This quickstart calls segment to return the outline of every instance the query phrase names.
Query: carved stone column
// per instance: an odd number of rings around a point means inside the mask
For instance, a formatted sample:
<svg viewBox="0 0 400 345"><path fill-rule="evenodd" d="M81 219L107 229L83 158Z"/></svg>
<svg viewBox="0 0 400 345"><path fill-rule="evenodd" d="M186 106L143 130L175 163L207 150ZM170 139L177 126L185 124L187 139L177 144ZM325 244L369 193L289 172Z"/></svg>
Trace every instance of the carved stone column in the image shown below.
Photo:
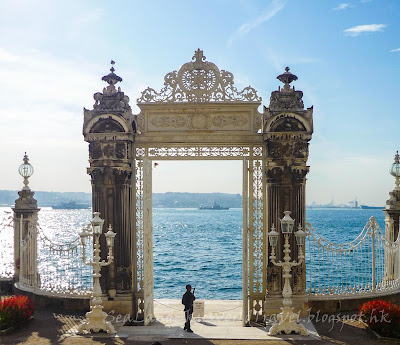
<svg viewBox="0 0 400 345"><path fill-rule="evenodd" d="M272 225L280 229L280 219L284 216L283 211L291 211L291 216L295 221L295 232L299 226L305 227L305 190L306 178L309 168L306 164L308 157L308 147L313 131L313 109L309 108L305 111L302 99L303 93L290 86L291 81L297 80L297 76L290 73L288 66L285 72L276 78L284 83L284 87L272 92L269 107L264 109L263 118L263 133L266 146L266 188L267 232L271 229ZM281 268L268 263L267 271L267 288L266 311L277 309L280 305L269 306L269 298L281 299L283 285ZM294 294L300 295L305 293L305 263L292 269L292 288ZM277 260L281 260L283 255L283 235L281 234L276 251ZM291 236L291 259L297 259L298 251L294 236ZM268 246L268 261L269 263L270 250Z"/></svg>
<svg viewBox="0 0 400 345"><path fill-rule="evenodd" d="M34 275L30 277L30 282L33 286L31 287L35 288L37 284L37 239L36 235L38 215L39 210L36 199L34 199L34 192L28 187L28 178L31 174L27 177L25 177L24 182L25 186L18 192L19 198L15 200L15 206L13 209L14 217L14 282L19 283L20 274L21 260L26 258L21 258L21 240L27 240L29 246L26 250L25 255L29 255L30 273ZM28 166L30 166L28 157L25 153L24 160L24 164L20 166L20 171L26 171ZM28 238L27 238L30 231L34 233Z"/></svg>
<svg viewBox="0 0 400 345"><path fill-rule="evenodd" d="M132 219L133 209L133 188L132 149L134 140L135 122L129 104L129 98L119 89L114 88L116 83L123 80L113 72L115 68L111 67L111 73L101 78L109 84L102 92L94 95L95 103L92 110L84 109L84 121L83 132L85 139L89 144L89 158L90 166L87 173L91 176L92 190L92 205L93 211L98 211L105 220L103 231L106 232L109 225L112 225L113 229L117 234L115 238L114 262L102 271L101 286L104 293L108 293L109 298L127 295L132 293L132 271L134 240ZM100 244L102 258L105 259L107 252L105 240L102 235ZM131 305L124 310L130 312Z"/></svg>
<svg viewBox="0 0 400 345"><path fill-rule="evenodd" d="M396 240L399 234L400 220L400 188L398 185L398 180L396 177L396 186L393 191L389 192L390 198L387 200L385 209L383 210L385 214L385 234L386 240L392 243ZM397 255L388 251L385 254L385 280L391 280L399 278L399 274L396 269L400 262L396 263L396 256L398 261L399 259ZM397 151L395 158L394 163L391 168L395 170L400 166L400 157Z"/></svg>

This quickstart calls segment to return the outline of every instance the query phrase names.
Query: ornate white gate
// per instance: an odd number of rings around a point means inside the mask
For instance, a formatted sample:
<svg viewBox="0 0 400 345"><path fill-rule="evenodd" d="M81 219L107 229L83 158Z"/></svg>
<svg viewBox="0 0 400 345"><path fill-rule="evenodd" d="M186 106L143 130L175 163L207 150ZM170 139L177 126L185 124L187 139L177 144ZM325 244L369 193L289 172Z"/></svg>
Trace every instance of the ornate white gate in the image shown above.
<svg viewBox="0 0 400 345"><path fill-rule="evenodd" d="M201 50L197 50L193 57L194 61L186 63L178 70L165 75L165 86L159 93L148 87L137 101L141 111L136 118L136 135L132 155L135 162L135 191L136 273L133 284L137 287L136 298L137 313L142 315L147 325L154 316L153 297L153 274L151 206L151 160L243 160L243 168L243 322L254 316L261 315L266 288L265 284L266 260L266 231L264 219L265 189L264 167L265 163L265 144L261 132L262 115L257 111L261 100L255 89L249 86L240 91L234 86L233 75L229 72L221 70L213 63L206 61Z"/></svg>
<svg viewBox="0 0 400 345"><path fill-rule="evenodd" d="M207 146L187 148L171 147L167 148L161 147L142 147L136 146L136 216L137 246L137 284L139 288L138 312L143 313L145 325L149 324L154 316L153 295L152 211L151 206L151 160L176 160L199 159L218 160L222 159L243 160L243 285L243 322L247 323L249 310L252 316L261 317L262 313L263 301L265 294L265 273L266 258L264 253L265 243L263 213L265 182L263 178L263 150L261 146L247 146L239 147L229 146L223 147Z"/></svg>

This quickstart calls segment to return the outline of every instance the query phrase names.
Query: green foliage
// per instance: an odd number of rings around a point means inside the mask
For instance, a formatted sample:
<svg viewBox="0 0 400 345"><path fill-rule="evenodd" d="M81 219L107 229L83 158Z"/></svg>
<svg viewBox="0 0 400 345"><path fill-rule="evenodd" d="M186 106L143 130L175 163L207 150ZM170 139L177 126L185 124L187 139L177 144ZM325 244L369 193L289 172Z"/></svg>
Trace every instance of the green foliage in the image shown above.
<svg viewBox="0 0 400 345"><path fill-rule="evenodd" d="M400 307L395 304L382 300L376 300L374 301L367 302L360 306L359 310L361 318L367 325L370 329L374 331L383 337L400 338Z"/></svg>
<svg viewBox="0 0 400 345"><path fill-rule="evenodd" d="M17 295L19 296L15 296L4 298L0 303L0 329L4 329L21 324L24 321L29 319L33 315L35 308L33 301L27 297L22 295Z"/></svg>

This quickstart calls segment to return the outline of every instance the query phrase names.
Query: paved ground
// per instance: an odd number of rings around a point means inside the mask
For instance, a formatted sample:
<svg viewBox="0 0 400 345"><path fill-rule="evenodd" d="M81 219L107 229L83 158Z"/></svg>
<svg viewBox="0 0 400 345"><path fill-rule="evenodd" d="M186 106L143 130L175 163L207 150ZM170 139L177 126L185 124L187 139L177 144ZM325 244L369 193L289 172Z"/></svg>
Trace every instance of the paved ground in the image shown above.
<svg viewBox="0 0 400 345"><path fill-rule="evenodd" d="M50 311L37 311L32 319L22 327L7 335L0 336L0 344L9 345L13 344L24 345L48 345L52 344L75 345L81 344L96 345L122 345L126 344L149 345L156 341L160 341L164 345L257 345L266 344L270 345L285 344L308 345L331 344L344 345L348 344L367 345L379 343L358 321L354 321L356 312L339 315L341 317L346 316L346 320L335 315L310 315L307 319L310 329L314 327L320 337L289 337L285 339L277 337L265 339L257 339L254 334L266 336L265 328L242 328L237 320L224 320L219 314L212 317L206 313L205 317L192 323L195 334L192 335L182 331L179 325L184 319L177 314L181 312L179 306L167 301L157 301L155 306L159 316L157 322L152 326L146 327L136 326L123 326L121 322L116 324L117 334L122 337L110 337L106 334L97 334L93 336L78 336L73 333L84 316L80 314L57 313ZM239 339L223 339L218 329L225 332L228 327L236 338L245 337L246 332L253 335L253 339L249 340ZM236 306L228 312L234 318L239 312ZM172 308L176 309L172 316L167 319L165 317L167 313L171 313ZM175 334L174 339L168 339L164 334ZM211 339L204 339L207 334L207 329ZM168 329L167 333L159 331L163 329ZM388 345L392 345L389 341L384 343Z"/></svg>

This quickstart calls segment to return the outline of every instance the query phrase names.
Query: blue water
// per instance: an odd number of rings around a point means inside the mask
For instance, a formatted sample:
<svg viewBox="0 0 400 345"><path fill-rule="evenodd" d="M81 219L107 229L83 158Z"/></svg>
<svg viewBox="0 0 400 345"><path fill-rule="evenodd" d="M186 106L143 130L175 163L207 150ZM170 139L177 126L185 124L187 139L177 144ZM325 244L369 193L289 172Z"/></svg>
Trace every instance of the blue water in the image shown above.
<svg viewBox="0 0 400 345"><path fill-rule="evenodd" d="M242 269L242 209L233 209L217 211L190 209L166 209L154 208L153 212L154 274L154 297L159 298L180 298L184 290L184 286L189 283L196 288L196 293L199 298L215 299L241 299ZM342 209L307 209L307 219L322 236L335 243L343 243L354 239L360 233L370 216L375 216L380 226L384 230L384 213L380 210ZM42 209L39 213L39 221L48 236L58 242L63 240L69 241L77 237L83 225L88 223L91 217L90 210L62 210ZM12 240L8 247L12 251Z"/></svg>
<svg viewBox="0 0 400 345"><path fill-rule="evenodd" d="M242 209L231 209L224 211L215 211L184 209L153 209L154 259L154 293L156 298L179 298L182 294L185 284L189 283L196 287L196 292L199 298L216 299L241 299L242 269ZM384 229L384 213L380 210L342 209L307 209L306 218L322 236L333 242L343 243L355 239L371 216L375 216L382 229Z"/></svg>
<svg viewBox="0 0 400 345"><path fill-rule="evenodd" d="M186 209L153 209L154 258L154 293L156 298L179 298L184 291L184 286L188 283L195 287L198 298L240 299L241 293L242 237L241 233L242 223L242 209L222 210L218 211Z"/></svg>

